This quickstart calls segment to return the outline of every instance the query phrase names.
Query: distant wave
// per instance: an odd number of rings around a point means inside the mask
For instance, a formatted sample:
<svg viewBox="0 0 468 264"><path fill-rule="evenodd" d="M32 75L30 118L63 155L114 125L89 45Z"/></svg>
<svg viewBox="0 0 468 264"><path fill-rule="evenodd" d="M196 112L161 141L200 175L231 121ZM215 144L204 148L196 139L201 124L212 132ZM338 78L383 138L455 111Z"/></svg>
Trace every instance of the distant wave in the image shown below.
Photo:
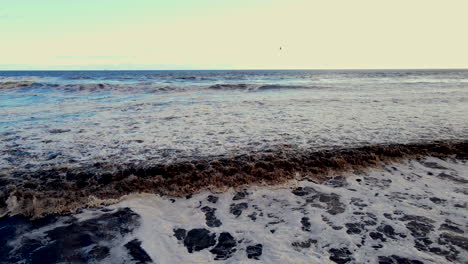
<svg viewBox="0 0 468 264"><path fill-rule="evenodd" d="M182 80L195 81L212 80L211 78L202 77L198 76L186 76L182 77L178 77L174 79L178 80Z"/></svg>
<svg viewBox="0 0 468 264"><path fill-rule="evenodd" d="M316 86L301 86L283 85L263 85L257 88L259 89L256 90L264 90L281 89L304 89L319 88Z"/></svg>
<svg viewBox="0 0 468 264"><path fill-rule="evenodd" d="M325 87L311 86L305 86L289 85L269 84L265 85L255 84L216 84L208 87L209 89L220 90L236 90L257 91L267 90L282 89L304 89L319 88L323 88Z"/></svg>
<svg viewBox="0 0 468 264"><path fill-rule="evenodd" d="M84 207L96 205L97 201L117 201L121 196L133 193L144 192L175 196L184 196L208 189L217 190L254 184L280 184L292 179L308 179L319 183L334 175L349 172L359 171L399 160L427 156L468 159L468 141L445 141L408 144L370 145L360 147L323 150L307 150L281 146L269 152L254 152L233 157L206 157L193 160L164 164L122 164L94 163L86 167L76 168L70 167L65 164L61 167L30 171L19 171L2 172L0 179L0 216L19 214L36 217L54 213L63 213ZM468 179L447 175L460 183L468 183Z"/></svg>
<svg viewBox="0 0 468 264"><path fill-rule="evenodd" d="M31 86L35 84L37 82L31 81L7 81L3 82L0 82L0 89L6 89L17 88L21 88Z"/></svg>
<svg viewBox="0 0 468 264"><path fill-rule="evenodd" d="M220 90L238 89L245 90L250 88L252 87L246 84L216 84L208 87L209 89Z"/></svg>
<svg viewBox="0 0 468 264"><path fill-rule="evenodd" d="M294 90L299 89L310 90L334 88L334 85L289 85L274 83L267 84L249 83L221 83L209 84L201 83L191 77L179 77L188 82L174 83L162 83L148 81L144 82L131 83L121 82L103 82L81 83L67 82L53 83L27 80L11 81L0 81L0 89L7 89L11 90L18 89L34 89L38 88L47 89L54 89L67 92L101 92L105 91L126 92L132 92L137 91L154 93L155 92L176 92L204 90L235 91L257 92L271 90ZM420 81L418 82L410 82L400 83L410 87L421 85L438 87L444 84L443 82L426 82ZM466 85L462 82L457 84L452 84L452 86L462 86Z"/></svg>
<svg viewBox="0 0 468 264"><path fill-rule="evenodd" d="M8 81L6 82L0 82L0 88L8 89L23 88L47 88L60 90L68 92L89 92L112 91L129 92L137 90L149 92L159 92L195 90L223 90L260 91L268 90L291 89L318 89L325 88L327 87L311 86L285 85L277 84L223 84L201 85L196 83L192 84L176 85L178 84L161 84L149 82L133 83L108 83L104 82L94 83L49 83L30 81Z"/></svg>
<svg viewBox="0 0 468 264"><path fill-rule="evenodd" d="M0 82L0 89L34 88L56 89L68 92L91 92L110 91L114 91L129 92L137 90L143 90L151 92L166 91L171 91L182 90L184 89L173 86L165 85L155 85L148 83L135 84L115 83L49 83L29 81L8 81L6 82Z"/></svg>
<svg viewBox="0 0 468 264"><path fill-rule="evenodd" d="M154 85L145 83L143 84L127 84L123 83L119 84L109 83L88 83L84 84L68 84L55 86L56 88L61 89L68 92L89 92L112 91L129 92L133 91L138 90L150 92L174 91L180 89L166 85Z"/></svg>

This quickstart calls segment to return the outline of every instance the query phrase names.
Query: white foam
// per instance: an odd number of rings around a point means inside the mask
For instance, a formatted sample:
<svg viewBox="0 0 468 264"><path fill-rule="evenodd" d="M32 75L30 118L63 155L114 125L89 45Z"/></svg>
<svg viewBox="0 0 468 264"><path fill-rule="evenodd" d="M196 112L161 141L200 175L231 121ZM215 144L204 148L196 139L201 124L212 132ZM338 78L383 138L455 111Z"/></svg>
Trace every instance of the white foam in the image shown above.
<svg viewBox="0 0 468 264"><path fill-rule="evenodd" d="M336 187L304 181L290 183L297 186L314 188L318 193L333 194L339 195L339 200L347 207L342 214L330 215L325 208L314 207L305 203L305 198L317 194L313 192L305 196L297 196L292 193L290 188L273 189L266 187L254 187L247 189L248 194L245 199L233 201L234 191L214 195L220 198L216 204L207 201L208 192L198 194L189 199L174 199L152 195L143 195L131 197L112 207L129 207L142 216L142 225L134 235L143 242L142 246L156 263L205 263L214 261L214 257L207 249L190 254L180 241L174 237L174 229L181 228L188 230L195 228L206 228L215 233L228 232L238 241L242 240L233 256L225 261L227 263L254 262L246 258L245 246L259 243L264 245L260 263L329 263L329 248L347 248L353 253L354 263L375 263L378 256L396 255L429 263L444 263L448 261L443 257L416 249L411 232L404 226L407 222L388 219L382 215L387 212L395 218L405 215L414 215L423 216L433 220L434 231L427 235L434 243L443 231L437 229L447 219L457 224L463 231L468 232L466 208L468 202L465 194L454 191L458 188L466 188L468 185L437 177L442 171L468 181L468 164L464 162L452 162L429 158L423 162L433 162L447 168L443 169L428 168L416 161L409 161L399 165L388 166L383 170L375 170L365 174L356 174L347 178L348 187ZM406 238L387 239L385 243L369 238L368 233L383 224L388 224L394 227L396 233L405 234ZM371 213L375 215L377 224L365 226L369 230L357 235L347 233L346 223L362 223L367 218L353 212ZM216 208L215 216L223 223L218 227L208 227L205 222L205 214L199 209L204 206ZM247 201L248 207L238 218L229 212L230 204ZM309 248L299 248L291 246L293 242L307 241L309 238L318 241ZM310 232L302 230L301 220L306 215L311 223ZM468 252L460 250L459 260L468 261ZM447 200L441 204L436 204L428 198L435 197ZM257 211L256 222L247 216ZM363 236L367 237L365 244L358 247ZM359 209L359 205L352 203L353 199L358 199L358 204L366 204ZM376 250L371 246L382 244L383 248ZM341 226L342 230L334 230L331 226ZM455 207L456 204L465 206L465 209ZM323 217L328 218L331 224L327 224ZM401 215L395 215L395 211L400 211ZM322 202L317 204L326 207Z"/></svg>
<svg viewBox="0 0 468 264"><path fill-rule="evenodd" d="M421 141L466 139L468 127L466 116L468 109L466 88L449 88L441 90L403 87L399 89L375 89L369 87L360 89L275 90L254 93L239 91L188 91L157 94L134 90L132 94L106 93L102 94L64 93L51 90L44 94L34 90L2 95L5 102L0 119L0 130L13 133L7 135L0 134L0 169L31 168L57 165L78 166L91 164L97 161L119 164L131 162L168 162L185 157L209 155L232 155L269 148L276 145L288 144L307 149L340 146L359 146L363 144L404 143ZM55 129L63 129L64 133L51 133ZM17 149L23 151L27 155L18 155Z"/></svg>

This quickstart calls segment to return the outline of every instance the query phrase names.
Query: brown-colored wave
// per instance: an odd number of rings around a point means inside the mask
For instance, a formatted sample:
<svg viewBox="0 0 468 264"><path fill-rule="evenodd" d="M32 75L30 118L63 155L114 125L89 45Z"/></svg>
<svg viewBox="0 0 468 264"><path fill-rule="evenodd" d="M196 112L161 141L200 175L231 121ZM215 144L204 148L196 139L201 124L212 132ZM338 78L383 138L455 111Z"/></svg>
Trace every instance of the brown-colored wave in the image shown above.
<svg viewBox="0 0 468 264"><path fill-rule="evenodd" d="M62 167L36 171L17 171L4 173L0 177L0 215L15 214L22 214L33 217L38 217L53 213L64 213L80 208L99 204L106 200L111 202L127 194L145 192L173 196L185 196L204 190L221 190L231 187L238 187L256 184L266 185L273 184L280 184L292 179L309 179L319 183L334 175L347 172L360 171L394 161L431 156L442 158L455 158L464 159L468 158L468 141L452 142L438 142L407 144L373 145L360 147L325 150L306 150L289 147L278 147L273 150L230 157L209 157L175 163L150 165L140 164L114 164L96 163L87 167L77 168Z"/></svg>
<svg viewBox="0 0 468 264"><path fill-rule="evenodd" d="M6 89L17 88L21 88L31 86L35 84L35 82L33 81L8 81L4 82L0 82L0 89Z"/></svg>

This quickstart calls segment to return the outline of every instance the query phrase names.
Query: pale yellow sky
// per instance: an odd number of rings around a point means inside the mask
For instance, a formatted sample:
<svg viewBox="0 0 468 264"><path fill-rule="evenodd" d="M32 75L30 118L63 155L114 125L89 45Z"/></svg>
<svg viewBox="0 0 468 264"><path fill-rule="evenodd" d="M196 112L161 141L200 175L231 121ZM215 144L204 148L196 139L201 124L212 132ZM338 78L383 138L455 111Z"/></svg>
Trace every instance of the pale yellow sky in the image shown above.
<svg viewBox="0 0 468 264"><path fill-rule="evenodd" d="M225 1L203 0L199 1L179 0L168 1L130 0L75 1L47 0L41 1L22 0L4 2L0 8L0 69L272 69L419 68L468 68L467 0L395 0L391 1L367 0L346 1L342 0L250 0Z"/></svg>

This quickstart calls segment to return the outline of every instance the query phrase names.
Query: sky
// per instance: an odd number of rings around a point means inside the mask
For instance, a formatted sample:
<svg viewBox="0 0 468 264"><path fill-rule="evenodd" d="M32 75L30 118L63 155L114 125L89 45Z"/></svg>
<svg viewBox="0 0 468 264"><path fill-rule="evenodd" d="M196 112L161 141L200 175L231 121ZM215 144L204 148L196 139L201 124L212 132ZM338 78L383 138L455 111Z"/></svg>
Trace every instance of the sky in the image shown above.
<svg viewBox="0 0 468 264"><path fill-rule="evenodd" d="M467 0L239 0L13 0L0 0L0 70L107 70L124 69L128 70L159 69L366 69L453 68L468 68Z"/></svg>

